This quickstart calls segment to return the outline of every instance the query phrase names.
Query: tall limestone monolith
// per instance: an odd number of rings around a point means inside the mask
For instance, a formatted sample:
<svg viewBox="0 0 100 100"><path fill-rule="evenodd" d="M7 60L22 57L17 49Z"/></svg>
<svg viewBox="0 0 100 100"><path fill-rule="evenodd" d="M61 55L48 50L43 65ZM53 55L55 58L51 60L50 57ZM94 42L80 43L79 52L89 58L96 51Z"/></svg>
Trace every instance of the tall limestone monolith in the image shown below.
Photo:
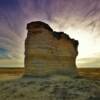
<svg viewBox="0 0 100 100"><path fill-rule="evenodd" d="M63 32L57 32L53 31L53 29L47 24L43 22L37 21L33 22L32 22L28 24L27 23L27 28L28 32L27 37L25 41L25 75L42 76L59 75L73 76L77 76L78 74L76 66L76 58L78 54L78 49L77 51L78 45L78 41L70 38L68 35Z"/></svg>

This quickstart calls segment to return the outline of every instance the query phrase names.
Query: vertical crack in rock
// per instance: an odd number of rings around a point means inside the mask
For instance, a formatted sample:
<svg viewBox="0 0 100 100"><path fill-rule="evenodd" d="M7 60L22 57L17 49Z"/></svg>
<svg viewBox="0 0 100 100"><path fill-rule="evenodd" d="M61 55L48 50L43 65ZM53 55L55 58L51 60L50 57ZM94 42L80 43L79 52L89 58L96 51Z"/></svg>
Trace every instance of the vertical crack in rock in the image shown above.
<svg viewBox="0 0 100 100"><path fill-rule="evenodd" d="M63 32L56 32L51 29L48 24L38 21L34 21L36 22L32 22L28 24L27 23L27 28L28 32L27 37L25 41L25 71L26 69L25 75L43 76L60 75L75 76L79 75L78 74L76 66L76 57L78 54L78 49L77 51L78 45L78 41L70 38L69 35L68 35Z"/></svg>

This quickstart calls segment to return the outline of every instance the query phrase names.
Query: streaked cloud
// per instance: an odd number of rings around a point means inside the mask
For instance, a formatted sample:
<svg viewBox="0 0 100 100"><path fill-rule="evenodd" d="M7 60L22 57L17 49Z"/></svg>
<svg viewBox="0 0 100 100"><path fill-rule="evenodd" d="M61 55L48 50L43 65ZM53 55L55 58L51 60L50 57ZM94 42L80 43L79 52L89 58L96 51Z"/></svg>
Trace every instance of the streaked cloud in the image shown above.
<svg viewBox="0 0 100 100"><path fill-rule="evenodd" d="M6 57L5 62L9 65L7 66L13 65L13 66L18 64L19 66L22 65L24 66L24 41L27 34L26 28L26 24L31 21L39 20L47 22L54 30L59 31L63 31L70 35L72 37L78 40L80 44L78 50L79 48L79 55L77 59L78 66L100 67L99 66L99 61L100 55L98 57L98 54L100 54L100 46L99 47L100 39L100 21L99 23L100 17L100 0L9 0L11 1L4 0L0 0L0 48L4 49L5 51L2 56L4 56ZM0 65L5 66L1 61L0 64ZM15 63L12 64L11 61L13 61L13 58ZM96 57L93 56L96 54ZM18 61L20 58L20 62ZM92 57L91 59L89 58ZM8 59L11 58L10 60Z"/></svg>

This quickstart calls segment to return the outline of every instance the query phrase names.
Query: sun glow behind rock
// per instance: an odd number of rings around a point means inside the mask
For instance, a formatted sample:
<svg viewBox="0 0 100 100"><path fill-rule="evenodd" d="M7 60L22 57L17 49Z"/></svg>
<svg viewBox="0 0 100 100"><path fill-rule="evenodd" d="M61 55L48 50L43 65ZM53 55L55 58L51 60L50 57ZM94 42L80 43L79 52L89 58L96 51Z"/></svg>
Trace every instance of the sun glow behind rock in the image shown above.
<svg viewBox="0 0 100 100"><path fill-rule="evenodd" d="M77 59L77 64L79 68L80 66L80 62L81 64L86 62L86 60L82 61L81 60L81 59L88 58L92 58L93 57L94 58L96 51L97 53L99 49L100 51L99 43L96 43L96 40L95 40L93 35L92 35L91 31L83 29L79 29L69 28L67 31L65 28L65 32L68 33L69 33L69 35L73 38L77 39L79 41L79 45L78 49L79 53ZM98 45L98 47L95 46ZM86 67L85 65L84 67ZM88 62L88 59L87 60ZM88 64L87 65L88 67Z"/></svg>
<svg viewBox="0 0 100 100"><path fill-rule="evenodd" d="M95 51L92 51L93 47L94 42L93 44L93 38L89 35L87 31L79 29L75 29L69 28L69 29L64 31L67 33L73 38L77 39L79 41L79 45L78 49L79 53L78 58L82 58L87 57L93 53Z"/></svg>
<svg viewBox="0 0 100 100"><path fill-rule="evenodd" d="M68 33L70 37L75 39L79 41L79 45L78 49L79 53L78 58L90 57L88 56L92 54L96 51L92 50L95 49L93 47L94 43L95 45L94 40L92 35L90 35L90 32L84 29L70 27L68 28L66 27L65 29L61 28L63 29L59 29L54 26L57 31L64 31L67 35Z"/></svg>
<svg viewBox="0 0 100 100"><path fill-rule="evenodd" d="M56 24L51 25L54 27L56 31L64 31L67 35L68 33L70 37L75 39L79 41L79 45L78 49L79 55L78 53L77 62L76 60L78 67L85 67L89 66L90 67L94 67L96 65L96 67L99 67L100 65L98 64L93 63L95 64L92 65L89 63L92 63L93 58L94 59L96 59L97 55L100 56L98 55L99 53L100 48L99 45L100 41L96 38L95 39L95 35L91 29L85 27L80 25L81 26L77 26L78 24L77 22L75 27L71 26L70 21L69 23L65 22L66 23L68 24L63 25L65 26L61 28ZM98 51L98 54L95 54L97 53ZM86 62L86 66L85 64Z"/></svg>

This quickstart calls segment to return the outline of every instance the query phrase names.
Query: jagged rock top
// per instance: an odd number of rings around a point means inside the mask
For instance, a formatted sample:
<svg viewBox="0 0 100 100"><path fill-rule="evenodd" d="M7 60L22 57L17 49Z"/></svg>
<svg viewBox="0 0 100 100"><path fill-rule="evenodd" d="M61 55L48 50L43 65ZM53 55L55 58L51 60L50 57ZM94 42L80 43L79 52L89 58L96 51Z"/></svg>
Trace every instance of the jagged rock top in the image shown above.
<svg viewBox="0 0 100 100"><path fill-rule="evenodd" d="M35 22L28 23L27 26L28 31L29 29L38 28L44 28L50 31L53 31L52 28L49 27L49 25L43 22L39 21L35 21Z"/></svg>
<svg viewBox="0 0 100 100"><path fill-rule="evenodd" d="M47 24L43 22L39 21L33 21L35 22L31 22L27 24L27 28L28 30L32 30L33 28L37 29L41 28L48 29L46 30L51 31L52 35L59 40L59 39L66 38L66 40L70 40L75 48L76 49L77 49L79 42L77 40L73 39L70 38L68 34L67 36L67 34L63 32L59 32L53 31L53 29Z"/></svg>

